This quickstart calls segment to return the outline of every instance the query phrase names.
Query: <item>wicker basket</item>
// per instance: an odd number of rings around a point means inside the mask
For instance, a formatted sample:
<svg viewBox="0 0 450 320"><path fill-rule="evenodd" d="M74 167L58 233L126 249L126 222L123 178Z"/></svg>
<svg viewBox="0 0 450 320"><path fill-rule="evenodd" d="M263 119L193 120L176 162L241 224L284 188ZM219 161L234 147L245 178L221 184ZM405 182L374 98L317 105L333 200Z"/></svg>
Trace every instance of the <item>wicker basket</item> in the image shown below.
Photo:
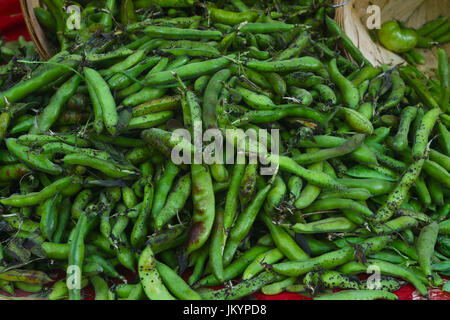
<svg viewBox="0 0 450 320"><path fill-rule="evenodd" d="M348 1L340 0L335 0L335 4L340 4L347 3L336 9L336 20L341 26L345 32L358 47L366 58L375 65L386 64L398 64L406 62L401 57L394 53L387 50L378 43L373 41L366 26L366 21L370 14L366 13L369 5L378 5L381 10L381 23L395 19L404 22L407 27L419 28L425 23L436 18L440 15L446 15L450 17L450 0L352 0ZM429 73L433 70L437 68L437 48L430 49L416 49L423 54L426 59L426 64L417 66L421 71ZM445 44L444 49L450 54L450 44Z"/></svg>
<svg viewBox="0 0 450 320"><path fill-rule="evenodd" d="M55 53L55 49L47 38L44 31L40 25L34 13L34 8L40 6L40 0L20 0L21 7L25 22L28 30L32 39L35 44L38 54L45 60L50 59Z"/></svg>

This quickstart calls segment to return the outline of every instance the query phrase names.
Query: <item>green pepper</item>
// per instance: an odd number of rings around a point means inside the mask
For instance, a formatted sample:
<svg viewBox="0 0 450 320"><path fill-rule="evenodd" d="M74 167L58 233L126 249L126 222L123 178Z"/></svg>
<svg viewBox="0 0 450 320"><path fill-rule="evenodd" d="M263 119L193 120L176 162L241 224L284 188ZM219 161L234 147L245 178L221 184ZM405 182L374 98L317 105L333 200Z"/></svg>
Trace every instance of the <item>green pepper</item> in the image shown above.
<svg viewBox="0 0 450 320"><path fill-rule="evenodd" d="M418 36L415 30L401 26L397 21L389 21L384 23L383 23L378 33L378 37L383 46L391 51L398 53L406 52L412 50L417 44L418 40Z"/></svg>

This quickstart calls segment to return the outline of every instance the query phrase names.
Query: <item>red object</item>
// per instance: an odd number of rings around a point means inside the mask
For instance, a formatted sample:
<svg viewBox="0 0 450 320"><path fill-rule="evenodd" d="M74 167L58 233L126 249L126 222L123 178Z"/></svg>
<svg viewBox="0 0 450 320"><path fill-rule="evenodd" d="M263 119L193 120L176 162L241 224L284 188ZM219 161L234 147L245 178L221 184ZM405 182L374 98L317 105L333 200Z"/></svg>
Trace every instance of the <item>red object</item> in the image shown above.
<svg viewBox="0 0 450 320"><path fill-rule="evenodd" d="M25 37L25 39L29 40L31 39L25 24L21 10L20 6L20 2L17 0L0 0L0 33L3 38L7 41L12 41L16 40L21 35Z"/></svg>
<svg viewBox="0 0 450 320"><path fill-rule="evenodd" d="M22 35L28 40L30 40L30 36L24 22L20 6L20 2L17 0L0 0L0 32L3 38L7 41L11 41L15 40ZM289 293L288 292L272 296L268 296L261 293L255 293L253 296L259 300L311 300L311 298L295 293ZM395 293L401 300L420 300L424 299L415 290L413 286L409 284L404 286ZM434 289L429 289L430 300L450 300L450 293L446 293L439 289ZM87 288L84 292L88 297L88 299L93 299L94 295L92 288ZM27 296L28 294L19 290L16 290L16 296L21 297ZM186 276L185 274L185 280L187 280Z"/></svg>

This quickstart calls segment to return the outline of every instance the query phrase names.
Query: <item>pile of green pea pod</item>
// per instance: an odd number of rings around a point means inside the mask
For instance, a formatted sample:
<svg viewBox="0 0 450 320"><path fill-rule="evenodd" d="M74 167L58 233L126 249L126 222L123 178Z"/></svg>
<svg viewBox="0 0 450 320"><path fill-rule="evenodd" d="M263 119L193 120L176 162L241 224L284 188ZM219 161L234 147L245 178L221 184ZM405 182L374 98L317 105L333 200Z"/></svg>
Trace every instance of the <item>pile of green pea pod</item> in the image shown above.
<svg viewBox="0 0 450 320"><path fill-rule="evenodd" d="M13 296L16 288L52 299L82 299L82 288L91 283L99 300L126 299L239 299L258 291L270 296L287 290L311 295L316 299L348 300L397 299L394 293L405 282L412 283L421 295L427 297L427 287L441 287L450 273L450 132L448 56L439 49L439 68L434 76L425 75L412 66L372 66L332 19L334 11L330 1L273 1L237 0L195 3L191 0L81 1L81 30L67 30L63 4L60 0L45 0L46 9L37 9L39 21L62 50L46 63L18 56L0 68L0 194L0 288ZM279 129L280 155L267 154L264 158L278 168L273 176L260 175L260 164L203 164L177 165L170 159L172 149L181 142L185 150L195 150L191 142L171 134L178 127L191 131L200 124L203 129ZM354 276L374 269L382 272L376 289ZM48 287L58 270L67 270L67 276ZM210 286L226 285L224 289L212 290ZM124 278L128 273L138 273L134 278ZM192 270L186 282L181 276ZM22 71L20 79L10 75ZM332 288L345 290L331 294Z"/></svg>

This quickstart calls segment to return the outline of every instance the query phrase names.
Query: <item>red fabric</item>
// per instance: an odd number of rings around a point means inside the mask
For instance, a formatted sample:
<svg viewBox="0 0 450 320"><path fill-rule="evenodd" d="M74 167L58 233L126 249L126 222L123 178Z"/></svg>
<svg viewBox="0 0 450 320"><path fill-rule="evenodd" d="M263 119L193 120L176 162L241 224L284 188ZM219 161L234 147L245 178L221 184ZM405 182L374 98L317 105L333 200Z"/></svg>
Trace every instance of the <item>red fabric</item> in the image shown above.
<svg viewBox="0 0 450 320"><path fill-rule="evenodd" d="M23 17L20 6L20 2L17 0L0 0L0 34L6 41L10 41L17 40L18 37L22 35L28 40L31 39L23 19Z"/></svg>
<svg viewBox="0 0 450 320"><path fill-rule="evenodd" d="M0 32L3 38L7 41L12 41L17 39L22 34L27 40L31 40L29 34L25 25L21 11L19 0L0 0ZM299 294L286 292L275 296L268 296L261 293L255 293L253 296L260 300L310 300L312 299ZM402 300L417 300L424 299L415 290L412 285L406 285L394 293ZM438 289L429 289L429 295L431 300L450 300L450 293L446 293ZM94 299L94 292L92 288L89 287L83 290L83 292L87 299ZM16 296L21 297L27 296L28 294L20 290L16 290ZM128 273L127 277L129 281L134 276ZM188 274L183 277L187 280Z"/></svg>

